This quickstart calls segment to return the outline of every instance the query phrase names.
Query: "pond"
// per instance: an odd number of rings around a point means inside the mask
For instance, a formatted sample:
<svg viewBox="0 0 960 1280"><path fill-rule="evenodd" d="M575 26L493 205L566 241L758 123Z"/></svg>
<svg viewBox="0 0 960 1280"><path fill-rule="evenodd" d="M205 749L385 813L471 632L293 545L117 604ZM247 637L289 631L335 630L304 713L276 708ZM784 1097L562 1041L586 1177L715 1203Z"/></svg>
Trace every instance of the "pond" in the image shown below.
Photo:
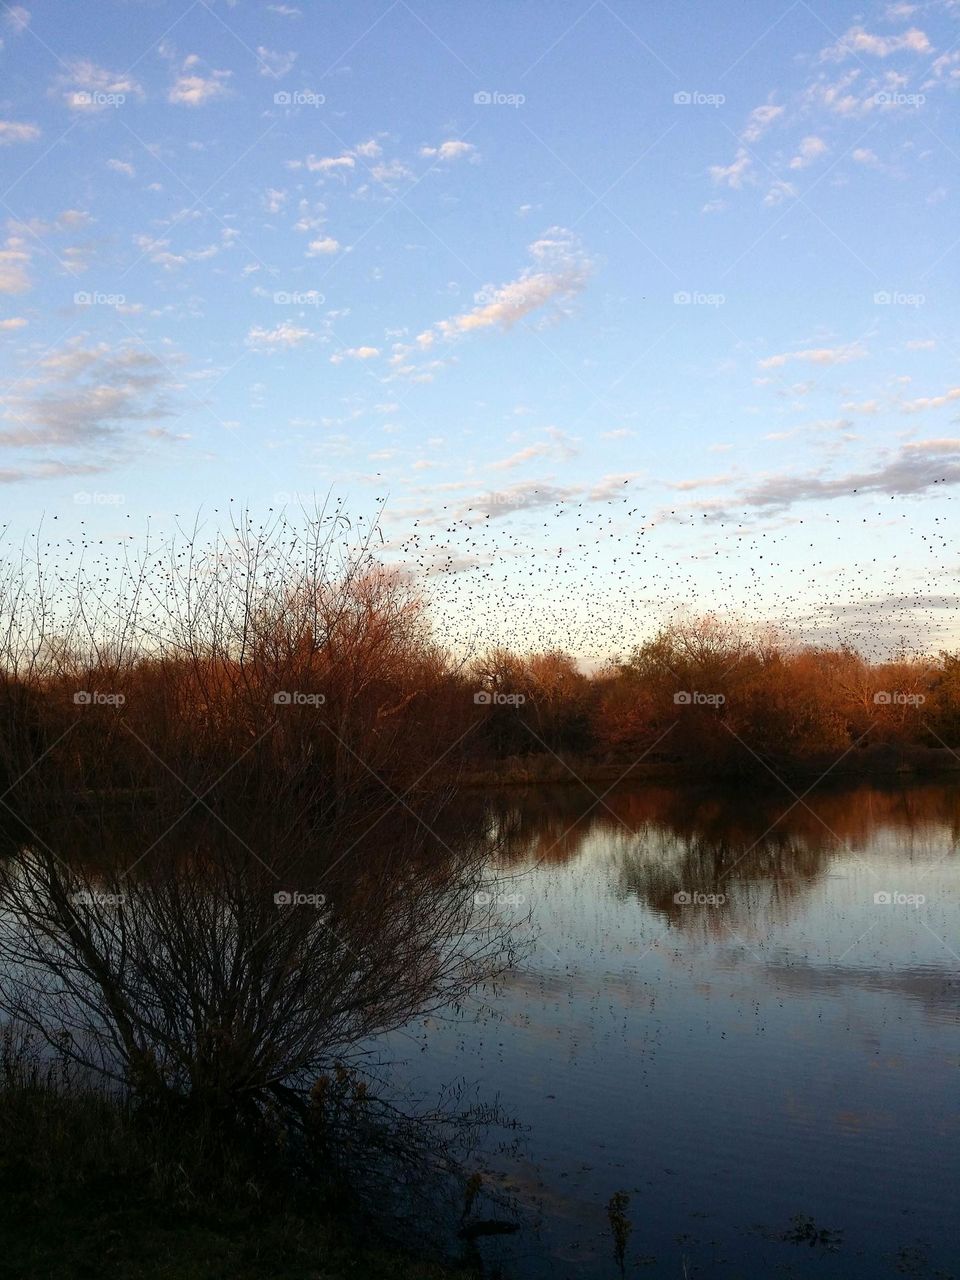
<svg viewBox="0 0 960 1280"><path fill-rule="evenodd" d="M608 1206L617 1193L628 1197L620 1217L623 1273L642 1276L806 1276L855 1278L960 1274L960 928L960 789L951 785L753 792L632 786L519 790L493 799L490 816L502 840L500 910L517 915L531 939L523 960L488 999L440 1018L421 1019L383 1047L410 1089L426 1095L460 1077L500 1104L524 1129L521 1150L487 1160L486 1181L515 1197L527 1225L518 1233L479 1242L486 1264L520 1280L610 1277L621 1273Z"/></svg>

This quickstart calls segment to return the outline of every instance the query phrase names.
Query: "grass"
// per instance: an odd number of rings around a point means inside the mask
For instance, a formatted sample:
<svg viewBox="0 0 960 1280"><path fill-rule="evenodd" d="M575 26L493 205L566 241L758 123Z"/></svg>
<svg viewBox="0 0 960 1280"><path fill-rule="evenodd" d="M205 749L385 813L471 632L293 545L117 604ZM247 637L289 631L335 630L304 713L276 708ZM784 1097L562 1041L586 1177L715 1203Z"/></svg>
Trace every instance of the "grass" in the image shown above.
<svg viewBox="0 0 960 1280"><path fill-rule="evenodd" d="M275 1152L223 1141L222 1136L200 1125L162 1122L92 1088L78 1088L34 1071L25 1075L6 1072L0 1092L0 1277L42 1280L88 1280L108 1275L118 1280L344 1280L444 1280L465 1272L411 1256L377 1239L369 1223L358 1228L345 1208L292 1180L281 1156L282 1134Z"/></svg>

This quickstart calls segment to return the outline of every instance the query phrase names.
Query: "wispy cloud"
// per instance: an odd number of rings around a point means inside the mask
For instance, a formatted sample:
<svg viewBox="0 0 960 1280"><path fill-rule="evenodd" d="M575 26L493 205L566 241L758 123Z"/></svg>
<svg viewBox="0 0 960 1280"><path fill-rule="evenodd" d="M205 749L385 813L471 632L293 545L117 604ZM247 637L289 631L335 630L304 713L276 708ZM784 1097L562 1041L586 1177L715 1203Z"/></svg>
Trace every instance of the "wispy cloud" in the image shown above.
<svg viewBox="0 0 960 1280"><path fill-rule="evenodd" d="M183 62L181 71L177 76L168 93L168 101L173 104L196 108L225 97L229 94L228 83L233 73L228 70L213 70L206 72L201 70L201 59L196 55L189 55Z"/></svg>
<svg viewBox="0 0 960 1280"><path fill-rule="evenodd" d="M868 350L860 341L836 347L811 348L772 355L758 361L758 366L763 369L778 368L792 362L800 362L823 366L849 363L849 362L867 357Z"/></svg>
<svg viewBox="0 0 960 1280"><path fill-rule="evenodd" d="M0 421L6 425L0 432L0 442L10 447L31 448L53 445L81 448L112 438L124 427L133 424L148 424L174 414L173 394L181 385L170 369L179 359L174 355L163 361L139 344L92 343L82 335L40 360L12 392L0 398Z"/></svg>
<svg viewBox="0 0 960 1280"><path fill-rule="evenodd" d="M834 44L824 49L820 55L822 61L841 61L852 56L871 56L884 59L898 52L925 54L933 49L927 34L917 28L911 28L905 32L894 35L881 35L868 32L864 27L858 25L852 27Z"/></svg>
<svg viewBox="0 0 960 1280"><path fill-rule="evenodd" d="M32 123L17 122L0 120L0 146L35 141L41 137L41 131L40 127Z"/></svg>
<svg viewBox="0 0 960 1280"><path fill-rule="evenodd" d="M452 340L476 330L491 328L509 329L531 313L549 307L563 308L585 289L592 265L576 236L564 228L552 227L528 248L534 263L523 270L517 278L503 285L486 287L476 295L476 304L472 309L442 321L417 336L417 343L422 348L430 347L437 338Z"/></svg>
<svg viewBox="0 0 960 1280"><path fill-rule="evenodd" d="M118 100L127 98L144 99L145 93L140 83L131 74L114 72L86 58L73 58L65 62L65 71L54 80L54 90L70 110L82 113L93 114L107 110L116 105Z"/></svg>
<svg viewBox="0 0 960 1280"><path fill-rule="evenodd" d="M270 330L255 326L249 330L246 341L248 346L255 350L267 352L298 347L305 341L315 338L316 334L312 331L288 321L283 321Z"/></svg>

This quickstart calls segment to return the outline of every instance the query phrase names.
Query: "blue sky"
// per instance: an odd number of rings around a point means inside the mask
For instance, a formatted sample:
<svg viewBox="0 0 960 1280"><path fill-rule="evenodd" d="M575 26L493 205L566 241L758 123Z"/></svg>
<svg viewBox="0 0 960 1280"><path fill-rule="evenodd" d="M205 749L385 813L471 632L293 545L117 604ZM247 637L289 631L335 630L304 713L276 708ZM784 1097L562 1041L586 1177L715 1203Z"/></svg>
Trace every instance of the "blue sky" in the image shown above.
<svg viewBox="0 0 960 1280"><path fill-rule="evenodd" d="M556 641L598 658L674 608L730 608L812 636L836 629L930 646L954 640L956 557L948 534L960 464L958 339L960 4L759 3L717 8L596 2L510 3L102 0L95 5L42 0L0 7L0 474L3 516L14 544L45 518L108 543L236 502L260 511L332 490L359 516L385 499L383 555L423 568L453 633L535 645Z"/></svg>

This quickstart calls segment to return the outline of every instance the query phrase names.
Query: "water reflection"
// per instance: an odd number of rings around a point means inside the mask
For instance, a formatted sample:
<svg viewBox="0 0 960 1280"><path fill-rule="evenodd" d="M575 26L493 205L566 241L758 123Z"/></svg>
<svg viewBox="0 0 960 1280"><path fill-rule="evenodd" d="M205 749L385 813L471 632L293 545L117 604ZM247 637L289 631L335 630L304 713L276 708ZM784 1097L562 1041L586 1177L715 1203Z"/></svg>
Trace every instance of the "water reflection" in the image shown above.
<svg viewBox="0 0 960 1280"><path fill-rule="evenodd" d="M496 1171L542 1214L541 1231L519 1245L487 1246L487 1257L520 1278L613 1275L616 1262L608 1209L615 1193L630 1196L626 1275L815 1275L862 1279L903 1274L904 1258L922 1276L958 1263L951 1220L960 1184L958 1069L960 1065L960 857L960 792L952 784L890 789L864 785L810 793L623 786L606 793L574 786L477 797L537 930L534 952L502 984L495 1020L467 1010L454 1028L433 1022L415 1027L421 1050L410 1066L422 1080L458 1072L479 1079L531 1127L525 1164L504 1164Z"/></svg>

